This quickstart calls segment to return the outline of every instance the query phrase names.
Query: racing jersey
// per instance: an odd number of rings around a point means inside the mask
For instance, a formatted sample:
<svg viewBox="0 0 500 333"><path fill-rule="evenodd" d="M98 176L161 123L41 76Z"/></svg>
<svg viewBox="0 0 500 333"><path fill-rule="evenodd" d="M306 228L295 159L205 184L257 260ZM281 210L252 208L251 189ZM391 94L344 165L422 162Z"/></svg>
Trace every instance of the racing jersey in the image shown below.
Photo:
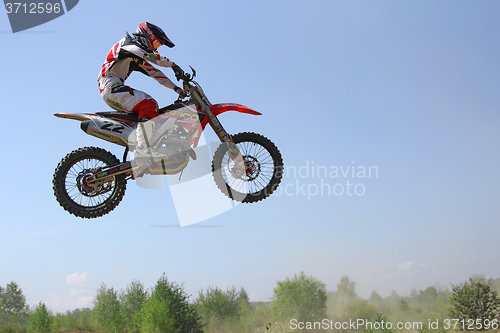
<svg viewBox="0 0 500 333"><path fill-rule="evenodd" d="M100 87L101 93L104 88L101 79L105 77L114 77L120 79L122 83L127 79L131 72L135 70L154 78L161 84L169 88L173 89L177 86L159 70L152 66L151 63L164 67L170 67L174 66L174 62L156 52L146 49L128 34L113 46L109 52L98 76L98 81L101 82Z"/></svg>

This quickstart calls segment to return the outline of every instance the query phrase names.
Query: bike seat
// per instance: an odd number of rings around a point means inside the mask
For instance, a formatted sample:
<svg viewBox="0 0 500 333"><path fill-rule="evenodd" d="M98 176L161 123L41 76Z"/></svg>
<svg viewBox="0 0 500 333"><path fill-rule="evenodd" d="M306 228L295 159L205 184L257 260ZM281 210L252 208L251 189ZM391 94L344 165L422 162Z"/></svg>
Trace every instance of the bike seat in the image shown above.
<svg viewBox="0 0 500 333"><path fill-rule="evenodd" d="M97 115L112 118L117 118L135 122L139 121L138 120L138 113L132 113L116 111L110 111L108 112L96 112Z"/></svg>
<svg viewBox="0 0 500 333"><path fill-rule="evenodd" d="M119 111L110 111L106 112L96 112L97 115L112 118L117 118L135 122L139 121L138 120L138 113ZM179 102L177 101L172 104L168 106L159 109L158 114L163 114L168 112L174 110L181 108L183 105Z"/></svg>
<svg viewBox="0 0 500 333"><path fill-rule="evenodd" d="M161 108L160 107L158 114L163 114L168 112L171 111L181 108L184 105L180 103L182 102L181 101L177 101L172 104Z"/></svg>

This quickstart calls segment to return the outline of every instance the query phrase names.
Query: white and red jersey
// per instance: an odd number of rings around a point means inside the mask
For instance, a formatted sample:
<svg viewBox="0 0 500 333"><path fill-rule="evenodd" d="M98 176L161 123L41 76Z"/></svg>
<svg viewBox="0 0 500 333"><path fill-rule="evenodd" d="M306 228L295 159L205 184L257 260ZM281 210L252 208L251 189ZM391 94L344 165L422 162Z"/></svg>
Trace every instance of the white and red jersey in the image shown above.
<svg viewBox="0 0 500 333"><path fill-rule="evenodd" d="M161 84L169 88L173 89L177 86L159 70L152 66L151 63L164 67L170 67L174 66L174 62L156 52L146 49L132 37L127 35L112 47L108 54L99 74L98 78L101 94L110 82L116 82L118 78L122 83L127 79L131 72L135 70L154 78Z"/></svg>

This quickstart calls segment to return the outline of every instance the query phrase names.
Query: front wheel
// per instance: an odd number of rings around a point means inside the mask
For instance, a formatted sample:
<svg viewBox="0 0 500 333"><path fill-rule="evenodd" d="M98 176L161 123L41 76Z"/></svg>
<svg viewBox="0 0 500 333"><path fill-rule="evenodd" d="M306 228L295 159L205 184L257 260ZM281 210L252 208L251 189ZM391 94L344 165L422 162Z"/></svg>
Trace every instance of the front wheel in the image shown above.
<svg viewBox="0 0 500 333"><path fill-rule="evenodd" d="M100 182L92 182L94 176L101 170L111 166L120 164L120 161L111 153L101 148L89 147L78 149L70 153L63 158L56 168L53 179L53 189L57 200L64 209L75 216L85 218L94 218L102 216L113 210L123 198L126 187L126 182L124 174L117 175L110 179Z"/></svg>
<svg viewBox="0 0 500 333"><path fill-rule="evenodd" d="M283 162L282 157L278 149L270 140L263 136L255 133L249 133L245 132L234 135L232 144L222 143L215 153L212 168L214 179L219 189L226 195L232 199L240 202L249 203L256 202L264 199L271 195L278 186L281 181L283 173ZM241 155L235 156L231 152L238 151ZM234 150L234 144L238 149Z"/></svg>

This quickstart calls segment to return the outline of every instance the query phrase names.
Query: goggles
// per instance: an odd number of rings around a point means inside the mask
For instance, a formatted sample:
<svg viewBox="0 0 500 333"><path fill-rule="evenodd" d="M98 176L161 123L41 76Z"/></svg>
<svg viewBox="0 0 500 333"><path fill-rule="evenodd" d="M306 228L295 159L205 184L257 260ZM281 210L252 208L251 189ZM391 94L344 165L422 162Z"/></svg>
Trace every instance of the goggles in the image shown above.
<svg viewBox="0 0 500 333"><path fill-rule="evenodd" d="M155 51L159 46L163 45L160 41L156 40L153 42L153 47Z"/></svg>

